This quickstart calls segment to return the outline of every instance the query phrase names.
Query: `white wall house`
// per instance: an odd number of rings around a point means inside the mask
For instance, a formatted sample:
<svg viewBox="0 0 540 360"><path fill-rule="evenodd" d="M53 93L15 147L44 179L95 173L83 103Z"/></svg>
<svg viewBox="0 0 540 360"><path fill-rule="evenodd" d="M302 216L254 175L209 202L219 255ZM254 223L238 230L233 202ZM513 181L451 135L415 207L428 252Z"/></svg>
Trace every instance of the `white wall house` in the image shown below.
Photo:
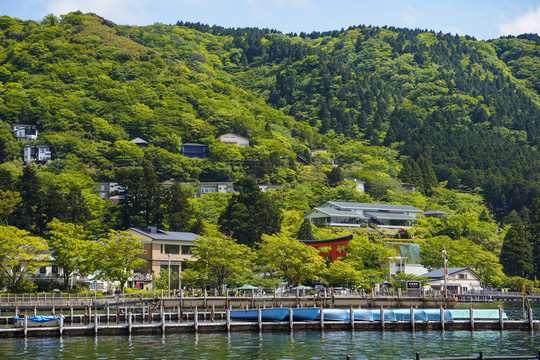
<svg viewBox="0 0 540 360"><path fill-rule="evenodd" d="M26 144L23 149L23 158L25 165L27 165L33 162L40 163L45 163L51 161L51 152L49 146L45 145L38 145Z"/></svg>
<svg viewBox="0 0 540 360"><path fill-rule="evenodd" d="M470 268L466 267L461 267L459 268L447 268L446 283L446 289L451 294L460 294L473 291L477 291L482 289L482 281L479 275ZM444 268L440 268L424 274L420 275L422 277L430 278L429 289L442 292L444 291Z"/></svg>
<svg viewBox="0 0 540 360"><path fill-rule="evenodd" d="M34 125L18 124L13 124L12 127L12 133L13 135L16 139L18 141L37 140L38 135L38 131L36 126Z"/></svg>
<svg viewBox="0 0 540 360"><path fill-rule="evenodd" d="M231 144L243 147L249 146L249 139L245 137L232 133L226 133L218 137L223 142L227 144Z"/></svg>
<svg viewBox="0 0 540 360"><path fill-rule="evenodd" d="M357 227L366 226L395 229L411 228L421 210L409 205L396 205L348 202L338 202L330 201L305 213L302 217L309 220L315 224L331 226Z"/></svg>

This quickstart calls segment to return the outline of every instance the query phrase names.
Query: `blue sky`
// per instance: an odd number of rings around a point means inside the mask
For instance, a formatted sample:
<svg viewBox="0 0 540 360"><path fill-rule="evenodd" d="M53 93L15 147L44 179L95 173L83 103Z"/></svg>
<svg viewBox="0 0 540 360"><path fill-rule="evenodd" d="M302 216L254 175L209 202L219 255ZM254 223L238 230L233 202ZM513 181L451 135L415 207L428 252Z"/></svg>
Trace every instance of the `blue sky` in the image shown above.
<svg viewBox="0 0 540 360"><path fill-rule="evenodd" d="M399 27L418 28L473 36L479 39L492 39L504 35L516 35L527 32L540 33L540 0L338 0L326 1L320 0L0 0L0 14L27 20L40 20L46 15L52 13L58 16L73 11L93 12L118 24L131 25L146 25L156 23L174 24L179 20L231 27L253 27L277 29L286 33L334 30L356 25L394 26Z"/></svg>

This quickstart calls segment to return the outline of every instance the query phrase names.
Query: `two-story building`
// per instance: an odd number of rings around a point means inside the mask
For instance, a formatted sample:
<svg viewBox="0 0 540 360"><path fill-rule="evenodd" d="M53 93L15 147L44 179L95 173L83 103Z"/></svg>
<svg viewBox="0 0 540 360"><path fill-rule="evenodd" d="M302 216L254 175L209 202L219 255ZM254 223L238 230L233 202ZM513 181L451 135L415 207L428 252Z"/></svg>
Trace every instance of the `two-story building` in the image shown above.
<svg viewBox="0 0 540 360"><path fill-rule="evenodd" d="M140 256L147 261L146 265L139 270L140 274L151 274L158 277L162 269L166 270L170 269L171 273L180 273L185 267L185 262L193 259L191 251L197 235L193 233L183 232L176 232L161 230L153 226L141 228L131 228L126 231L140 238L144 244L144 253ZM177 289L179 284L171 284L171 289Z"/></svg>
<svg viewBox="0 0 540 360"><path fill-rule="evenodd" d="M460 267L458 268L446 268L447 273L446 276L446 290L451 294L459 294L467 292L481 290L482 281L480 276L473 270L467 267ZM440 268L424 274L420 275L422 277L429 278L430 280L428 288L435 291L444 292L445 280L445 268Z"/></svg>
<svg viewBox="0 0 540 360"><path fill-rule="evenodd" d="M23 148L23 160L26 166L33 162L38 163L46 163L52 160L50 149L48 145L32 144L26 144Z"/></svg>
<svg viewBox="0 0 540 360"><path fill-rule="evenodd" d="M36 126L34 125L20 124L13 124L12 127L12 133L14 137L17 141L22 141L24 142L28 140L37 140L38 135L38 131Z"/></svg>
<svg viewBox="0 0 540 360"><path fill-rule="evenodd" d="M394 229L411 228L421 210L409 205L396 205L369 203L341 202L336 201L330 201L309 211L302 216L305 219L309 219L311 223L329 226L342 226L349 227L372 226Z"/></svg>

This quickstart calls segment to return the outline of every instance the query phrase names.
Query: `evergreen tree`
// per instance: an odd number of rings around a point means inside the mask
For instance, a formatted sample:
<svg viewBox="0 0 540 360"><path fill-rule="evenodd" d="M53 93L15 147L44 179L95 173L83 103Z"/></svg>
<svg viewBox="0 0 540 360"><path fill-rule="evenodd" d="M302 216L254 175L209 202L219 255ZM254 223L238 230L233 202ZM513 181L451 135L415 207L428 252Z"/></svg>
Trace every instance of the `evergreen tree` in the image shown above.
<svg viewBox="0 0 540 360"><path fill-rule="evenodd" d="M540 198L535 198L530 206L528 222L528 228L527 226L529 241L531 246L532 254L532 262L534 269L534 275L536 278L540 278Z"/></svg>
<svg viewBox="0 0 540 360"><path fill-rule="evenodd" d="M504 239L501 251L500 260L504 273L508 276L518 276L528 278L532 275L534 268L533 270L531 251L530 247L525 237L525 231L523 227L519 225L513 225L507 233Z"/></svg>
<svg viewBox="0 0 540 360"><path fill-rule="evenodd" d="M169 190L168 199L166 206L167 212L166 216L170 231L188 231L191 219L193 218L193 208L188 199L186 192L184 191L181 183L175 182Z"/></svg>
<svg viewBox="0 0 540 360"><path fill-rule="evenodd" d="M297 240L313 240L312 225L309 219L304 219L302 223L296 236Z"/></svg>
<svg viewBox="0 0 540 360"><path fill-rule="evenodd" d="M282 217L279 209L276 203L265 193L261 192L255 180L251 178L242 178L233 183L234 187L239 193L232 196L226 208L219 218L218 223L222 232L236 239L239 243L251 246L260 241L263 234L274 234L280 231Z"/></svg>
<svg viewBox="0 0 540 360"><path fill-rule="evenodd" d="M16 186L16 190L20 193L22 203L14 214L13 221L14 224L17 228L26 230L34 234L41 235L44 233L46 226L46 217L44 213L46 207L45 202L45 194L42 188L41 181L37 175L37 170L32 166L28 166L23 169L23 172Z"/></svg>

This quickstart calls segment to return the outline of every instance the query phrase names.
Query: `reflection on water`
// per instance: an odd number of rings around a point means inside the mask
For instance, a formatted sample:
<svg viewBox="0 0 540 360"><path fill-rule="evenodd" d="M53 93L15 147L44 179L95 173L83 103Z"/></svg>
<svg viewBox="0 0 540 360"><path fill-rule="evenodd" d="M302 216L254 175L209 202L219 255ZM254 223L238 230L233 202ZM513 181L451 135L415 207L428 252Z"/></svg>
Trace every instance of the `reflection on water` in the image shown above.
<svg viewBox="0 0 540 360"><path fill-rule="evenodd" d="M478 331L473 333L466 331L431 331L411 333L407 332L350 332L346 331L334 332L321 332L271 333L198 334L168 334L164 336L73 337L42 339L12 339L0 340L0 358L83 359L222 359L343 359L350 354L352 359L414 359L417 351L423 357L468 356L477 355L481 350L486 355L520 355L535 354L540 346L540 338L532 332L506 331Z"/></svg>

